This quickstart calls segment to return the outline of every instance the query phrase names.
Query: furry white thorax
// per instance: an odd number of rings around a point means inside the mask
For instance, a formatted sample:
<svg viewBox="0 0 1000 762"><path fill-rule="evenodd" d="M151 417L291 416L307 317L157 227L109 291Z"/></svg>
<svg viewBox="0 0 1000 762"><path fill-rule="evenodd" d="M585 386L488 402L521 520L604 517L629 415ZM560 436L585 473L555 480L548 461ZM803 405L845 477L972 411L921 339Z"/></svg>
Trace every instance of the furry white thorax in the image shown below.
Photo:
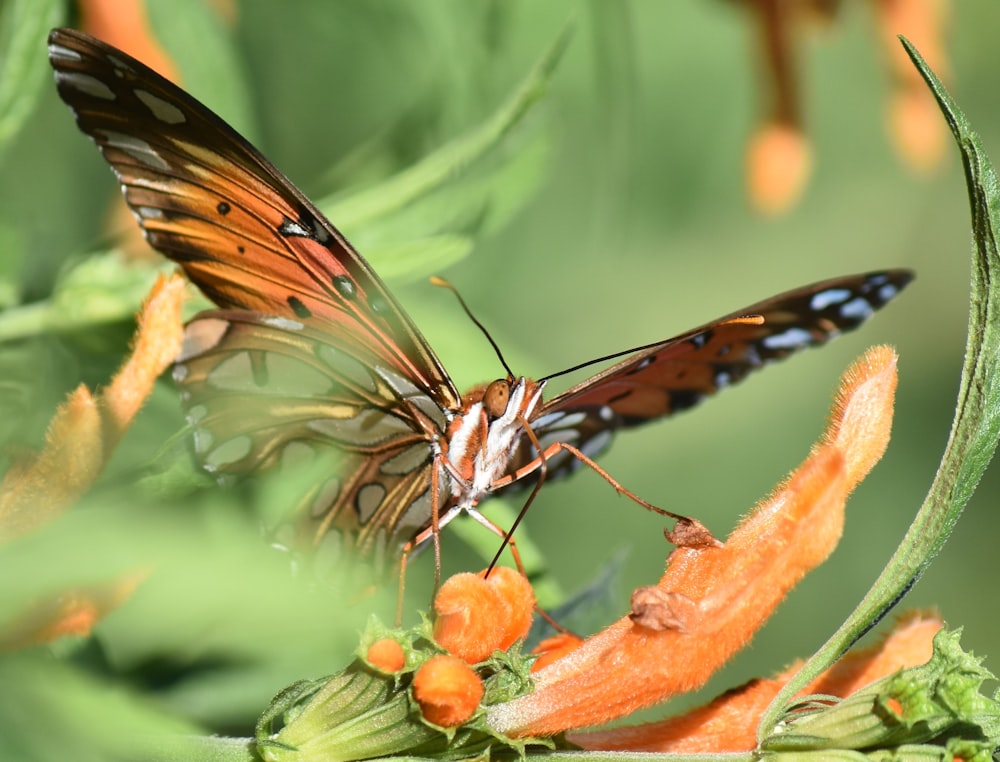
<svg viewBox="0 0 1000 762"><path fill-rule="evenodd" d="M489 423L485 451L479 448L473 459L474 473L471 480L464 484L458 479L451 479L452 492L459 502L457 508L464 510L474 507L490 490L491 486L506 473L509 462L523 430L517 418L519 413L527 420L541 398L544 384L539 384L530 398L525 400L527 385L523 376L512 386L508 403L503 414ZM462 423L449 442L448 457L452 464L460 466L462 460L468 453L470 438L480 425L484 404L480 401L472 405L462 419Z"/></svg>

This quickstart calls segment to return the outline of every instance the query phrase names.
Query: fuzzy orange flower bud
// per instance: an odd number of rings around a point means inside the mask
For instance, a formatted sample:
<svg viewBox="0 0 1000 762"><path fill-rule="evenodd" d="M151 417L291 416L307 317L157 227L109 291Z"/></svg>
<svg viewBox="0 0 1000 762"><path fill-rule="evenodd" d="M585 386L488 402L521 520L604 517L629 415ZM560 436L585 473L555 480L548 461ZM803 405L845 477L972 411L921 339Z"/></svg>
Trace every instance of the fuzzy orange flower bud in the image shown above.
<svg viewBox="0 0 1000 762"><path fill-rule="evenodd" d="M435 598L434 607L437 616L434 629L435 640L450 653L471 664L481 662L497 650L505 650L525 635L530 627L535 598L530 585L521 574L507 567L496 567L485 580L482 574L463 573L453 576L444 583Z"/></svg>
<svg viewBox="0 0 1000 762"><path fill-rule="evenodd" d="M484 688L479 675L460 659L453 656L440 655L431 658L415 672L413 683L413 693L425 719L441 727L456 727L471 718L484 695Z"/></svg>
<svg viewBox="0 0 1000 762"><path fill-rule="evenodd" d="M381 638L370 645L366 654L366 660L373 666L386 673L395 673L401 671L405 665L405 655L403 649L397 641L391 638Z"/></svg>

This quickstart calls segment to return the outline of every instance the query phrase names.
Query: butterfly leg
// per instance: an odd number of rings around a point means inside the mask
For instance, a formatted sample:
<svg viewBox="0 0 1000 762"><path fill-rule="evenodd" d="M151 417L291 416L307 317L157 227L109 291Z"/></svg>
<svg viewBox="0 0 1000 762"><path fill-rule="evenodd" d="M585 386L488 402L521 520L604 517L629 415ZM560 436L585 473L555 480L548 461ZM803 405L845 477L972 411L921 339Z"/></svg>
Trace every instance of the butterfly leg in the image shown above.
<svg viewBox="0 0 1000 762"><path fill-rule="evenodd" d="M658 507L641 498L619 482L593 460L576 447L565 442L555 442L543 450L539 445L529 427L525 430L540 455L516 471L505 476L495 484L493 488L500 488L538 470L539 477L525 506L514 523L515 528L538 490L546 472L546 461L554 457L561 451L567 452L579 461L593 470L606 481L620 494L625 496L650 511L674 519L678 523L673 530L665 533L668 540L678 546L687 547L721 547L721 543L716 539L702 523L693 518L674 513Z"/></svg>

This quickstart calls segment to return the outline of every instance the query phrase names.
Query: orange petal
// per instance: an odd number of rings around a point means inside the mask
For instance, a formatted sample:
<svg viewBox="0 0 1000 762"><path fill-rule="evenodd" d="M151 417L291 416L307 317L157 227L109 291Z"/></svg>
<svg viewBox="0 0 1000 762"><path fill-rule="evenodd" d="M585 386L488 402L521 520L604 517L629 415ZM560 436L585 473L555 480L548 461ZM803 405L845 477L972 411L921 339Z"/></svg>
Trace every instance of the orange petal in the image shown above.
<svg viewBox="0 0 1000 762"><path fill-rule="evenodd" d="M801 577L829 556L841 534L846 496L881 454L887 442L895 383L895 354L887 348L876 348L857 361L845 375L828 433L799 469L774 493L743 520L722 548L699 550L679 548L669 556L667 570L655 588L663 595L647 596L657 610L656 627L644 626L627 617L585 641L580 648L535 673L536 690L530 695L489 708L488 721L494 729L512 735L546 735L610 721L678 693L698 688L719 666L744 645Z"/></svg>
<svg viewBox="0 0 1000 762"><path fill-rule="evenodd" d="M102 424L96 401L87 388L81 384L57 410L49 426L43 450L35 457L11 467L0 484L0 540L16 537L48 522L66 510L95 481L103 466L103 447Z"/></svg>
<svg viewBox="0 0 1000 762"><path fill-rule="evenodd" d="M13 621L4 623L3 638L0 642L0 651L9 651L49 642L64 636L87 636L96 623L126 600L147 575L146 570L124 576L120 579L104 584L98 584L68 591L54 598L42 600L31 606Z"/></svg>
<svg viewBox="0 0 1000 762"><path fill-rule="evenodd" d="M456 727L471 718L484 694L484 688L480 677L464 661L452 656L440 655L431 658L416 671L413 681L413 693L425 719L441 727Z"/></svg>
<svg viewBox="0 0 1000 762"><path fill-rule="evenodd" d="M532 665L531 671L536 672L551 663L564 657L583 644L584 640L578 636L570 633L560 633L560 634L544 639L531 652L539 656Z"/></svg>
<svg viewBox="0 0 1000 762"><path fill-rule="evenodd" d="M797 670L799 665L794 665L774 679L753 681L681 716L642 725L566 735L569 741L588 750L688 754L750 751L756 747L757 724L766 707ZM897 670L924 664L931 658L933 637L943 625L937 617L915 616L899 622L895 630L879 645L849 654L807 687L802 694L824 694L843 697Z"/></svg>
<svg viewBox="0 0 1000 762"><path fill-rule="evenodd" d="M115 446L152 390L155 381L180 353L183 337L182 305L185 293L185 280L175 273L168 278L161 276L155 283L138 316L138 323L131 354L101 395L102 407L107 426L105 447L109 449Z"/></svg>
<svg viewBox="0 0 1000 762"><path fill-rule="evenodd" d="M96 480L112 451L150 391L156 379L179 352L182 338L181 305L184 294L184 280L175 275L157 281L140 314L132 354L101 396L96 399L85 386L78 387L58 409L50 424L44 448L34 459L19 464L9 470L0 484L0 539L17 536L49 521L72 505Z"/></svg>

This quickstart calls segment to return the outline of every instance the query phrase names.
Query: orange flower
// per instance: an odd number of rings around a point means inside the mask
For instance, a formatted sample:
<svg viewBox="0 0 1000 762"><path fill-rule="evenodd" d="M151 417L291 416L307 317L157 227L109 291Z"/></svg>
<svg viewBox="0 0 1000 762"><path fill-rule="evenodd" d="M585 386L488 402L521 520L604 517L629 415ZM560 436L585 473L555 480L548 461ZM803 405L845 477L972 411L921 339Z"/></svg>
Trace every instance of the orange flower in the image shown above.
<svg viewBox="0 0 1000 762"><path fill-rule="evenodd" d="M748 143L746 165L748 195L754 208L771 216L785 211L797 202L811 174L811 152L801 105L798 57L803 28L833 18L834 6L825 0L743 0L757 24L760 41L763 114ZM910 38L937 71L947 70L947 56L942 39L947 20L946 0L872 0L873 12L894 85L887 105L887 129L901 158L917 170L925 171L939 165L946 144L945 133L936 105L898 41L899 34Z"/></svg>
<svg viewBox="0 0 1000 762"><path fill-rule="evenodd" d="M102 393L95 394L81 384L57 411L50 423L43 451L14 465L0 482L0 541L12 539L41 527L70 508L77 499L93 485L146 398L151 392L155 381L181 350L182 334L181 306L184 298L184 280L178 275L158 279L140 311L132 353ZM41 601L22 616L0 648L13 648L36 642L43 642L67 634L87 634L95 622L129 595L142 574L111 582L100 588L66 591L57 601Z"/></svg>
<svg viewBox="0 0 1000 762"><path fill-rule="evenodd" d="M610 751L637 751L685 754L749 751L757 746L757 722L766 708L801 665L795 663L775 678L755 680L681 716L636 726L567 734L568 740L584 749ZM933 638L943 624L934 616L913 616L903 621L877 646L850 654L810 684L803 694L823 694L844 698L864 686L897 670L925 663L931 656Z"/></svg>
<svg viewBox="0 0 1000 762"><path fill-rule="evenodd" d="M843 377L826 434L799 469L737 527L723 547L698 550L678 548L668 558L667 571L656 586L638 590L633 597L633 613L590 638L579 647L535 673L535 690L527 695L489 708L487 718L492 729L511 736L548 735L607 722L703 684L729 657L742 648L800 578L830 555L841 534L846 497L881 457L888 441L896 379L896 355L888 347L875 347L854 363Z"/></svg>

